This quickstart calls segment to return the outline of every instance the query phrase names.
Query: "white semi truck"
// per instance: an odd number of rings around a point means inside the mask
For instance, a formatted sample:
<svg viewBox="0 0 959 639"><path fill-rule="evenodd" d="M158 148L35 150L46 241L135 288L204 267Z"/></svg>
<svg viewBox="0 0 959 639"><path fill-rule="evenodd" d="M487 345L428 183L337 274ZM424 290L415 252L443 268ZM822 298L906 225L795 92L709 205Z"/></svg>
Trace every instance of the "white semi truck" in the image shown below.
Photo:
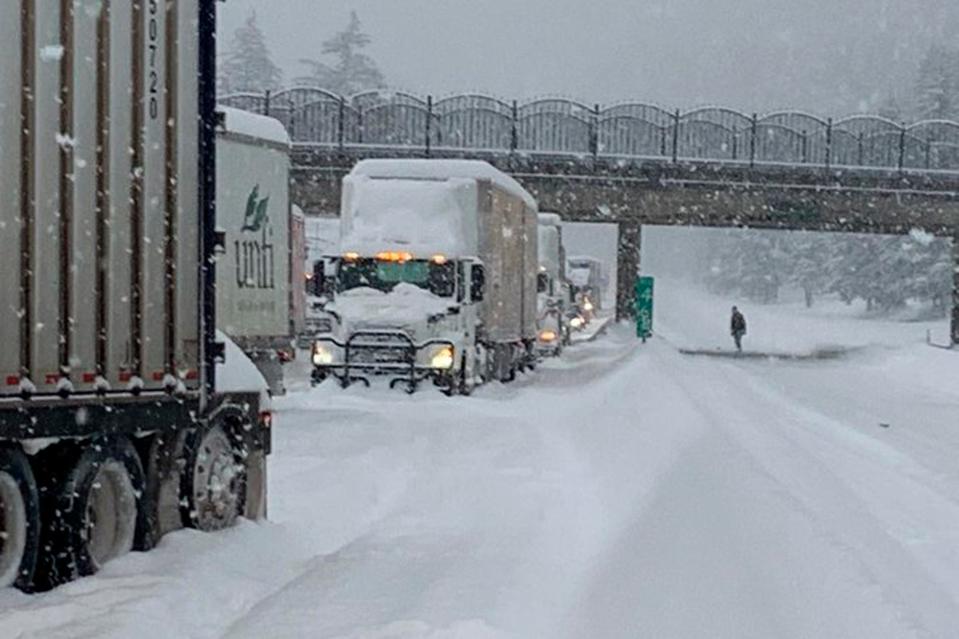
<svg viewBox="0 0 959 639"><path fill-rule="evenodd" d="M587 323L594 319L599 310L603 309L603 293L607 286L608 281L604 273L604 265L602 261L596 258L588 256L573 256L568 259L568 272L573 291L573 296L578 307L581 318Z"/></svg>
<svg viewBox="0 0 959 639"><path fill-rule="evenodd" d="M283 365L294 357L294 292L302 289L302 271L295 268L291 255L295 249L294 219L289 197L290 139L283 125L275 119L220 106L217 136L217 225L223 248L217 257L217 327L238 344L267 380L274 395L284 394ZM294 269L300 277L299 290L293 280Z"/></svg>
<svg viewBox="0 0 959 639"><path fill-rule="evenodd" d="M332 286L326 287L331 333L316 340L313 350L315 383L333 375L345 384L383 374L412 392L427 379L451 393L467 393L482 380L512 380L517 372L535 364L538 247L536 202L518 183L483 161L373 160L360 162L343 182L340 253L333 261Z"/></svg>
<svg viewBox="0 0 959 639"><path fill-rule="evenodd" d="M539 262L538 285L538 321L537 350L540 354L558 356L570 341L569 311L571 306L571 292L570 285L566 278L566 256L562 234L562 221L559 215L550 213L541 213L538 217L538 242Z"/></svg>
<svg viewBox="0 0 959 639"><path fill-rule="evenodd" d="M38 591L96 571L106 562L132 549L149 550L164 533L184 525L210 531L230 525L239 516L259 517L265 514L266 456L270 448L270 419L261 379L242 374L243 355L233 352L231 366L216 373L228 344L216 334L215 252L216 248L215 0L23 2L0 2L0 142L0 455L0 585Z"/></svg>

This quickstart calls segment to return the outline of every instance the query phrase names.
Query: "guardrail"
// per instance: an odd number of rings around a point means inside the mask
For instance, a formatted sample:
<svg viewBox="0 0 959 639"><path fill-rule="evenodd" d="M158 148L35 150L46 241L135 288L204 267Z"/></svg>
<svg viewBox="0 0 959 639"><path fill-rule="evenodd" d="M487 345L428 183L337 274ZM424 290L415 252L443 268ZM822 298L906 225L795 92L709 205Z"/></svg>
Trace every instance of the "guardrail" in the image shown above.
<svg viewBox="0 0 959 639"><path fill-rule="evenodd" d="M434 149L476 151L510 154L538 153L610 158L656 158L668 161L705 160L755 164L764 163L933 171L959 171L959 122L935 120L905 125L874 115L858 115L836 120L796 111L783 111L760 116L717 107L670 111L650 104L626 103L607 106L585 104L569 99L541 99L522 103L476 94L457 95L438 99L399 92L371 91L346 98L317 88L301 87L272 93L222 95L220 104L275 117L285 124L295 144L345 149L358 146L389 147L420 151L428 156Z"/></svg>

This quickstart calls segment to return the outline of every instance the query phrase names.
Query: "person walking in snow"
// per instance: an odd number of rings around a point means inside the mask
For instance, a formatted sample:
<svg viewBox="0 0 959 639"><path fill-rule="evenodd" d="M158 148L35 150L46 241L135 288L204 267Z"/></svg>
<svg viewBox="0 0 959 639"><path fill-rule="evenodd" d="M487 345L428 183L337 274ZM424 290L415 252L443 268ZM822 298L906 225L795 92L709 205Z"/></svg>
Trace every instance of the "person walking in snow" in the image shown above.
<svg viewBox="0 0 959 639"><path fill-rule="evenodd" d="M730 326L732 335L734 339L737 351L742 353L742 339L747 331L746 321L744 316L735 305L732 309L731 325Z"/></svg>

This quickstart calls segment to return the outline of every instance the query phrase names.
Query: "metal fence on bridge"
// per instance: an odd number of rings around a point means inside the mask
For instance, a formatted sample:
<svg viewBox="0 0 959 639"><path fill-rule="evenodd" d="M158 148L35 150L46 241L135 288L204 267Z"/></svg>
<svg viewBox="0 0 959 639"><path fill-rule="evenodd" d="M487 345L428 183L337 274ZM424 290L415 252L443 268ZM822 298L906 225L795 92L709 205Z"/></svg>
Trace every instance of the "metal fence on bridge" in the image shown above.
<svg viewBox="0 0 959 639"><path fill-rule="evenodd" d="M360 146L396 148L428 154L434 150L495 153L557 154L566 156L635 159L650 158L674 162L692 160L765 164L790 164L829 167L855 167L931 171L959 171L959 122L925 121L906 126L878 116L860 115L834 120L792 110L759 116L716 107L669 111L649 104L586 105L569 99L541 99L523 103L474 94L458 95L437 99L398 92L372 91L346 98L317 88L301 87L268 94L233 94L220 97L222 105L268 115L283 121L296 145L346 149Z"/></svg>

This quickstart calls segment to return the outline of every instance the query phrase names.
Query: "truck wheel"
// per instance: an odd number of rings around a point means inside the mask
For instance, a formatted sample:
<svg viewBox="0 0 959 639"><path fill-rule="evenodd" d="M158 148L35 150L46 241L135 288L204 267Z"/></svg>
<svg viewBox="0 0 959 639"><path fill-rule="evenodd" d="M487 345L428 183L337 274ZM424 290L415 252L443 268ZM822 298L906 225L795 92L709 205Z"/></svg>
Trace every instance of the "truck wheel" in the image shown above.
<svg viewBox="0 0 959 639"><path fill-rule="evenodd" d="M246 476L245 467L233 443L221 425L216 424L196 430L187 440L187 463L182 479L181 492L185 497L182 514L185 525L206 532L218 531L233 526L243 511Z"/></svg>
<svg viewBox="0 0 959 639"><path fill-rule="evenodd" d="M24 455L17 450L0 448L0 589L12 586L27 588L31 583L39 549L39 506L38 489L31 469Z"/></svg>
<svg viewBox="0 0 959 639"><path fill-rule="evenodd" d="M147 526L146 511L141 501L145 492L145 480L141 461L133 445L128 439L121 437L95 440L87 444L57 491L55 509L58 521L52 522L54 544L53 573L57 581L95 574L107 562L131 551L138 537L143 537Z"/></svg>

